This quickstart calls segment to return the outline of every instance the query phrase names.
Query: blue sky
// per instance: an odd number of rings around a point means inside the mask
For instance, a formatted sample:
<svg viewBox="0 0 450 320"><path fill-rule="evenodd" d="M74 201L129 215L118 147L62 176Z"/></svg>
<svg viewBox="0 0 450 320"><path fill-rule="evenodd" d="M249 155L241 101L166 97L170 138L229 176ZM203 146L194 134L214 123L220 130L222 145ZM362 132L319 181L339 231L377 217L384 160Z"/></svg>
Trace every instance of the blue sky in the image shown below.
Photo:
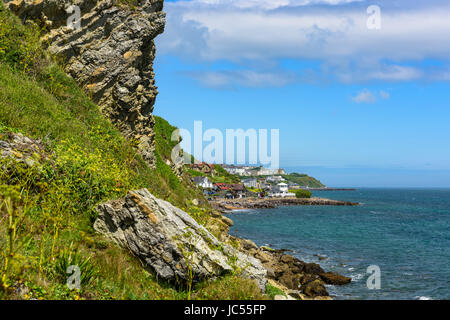
<svg viewBox="0 0 450 320"><path fill-rule="evenodd" d="M154 65L159 92L154 112L175 125L192 131L194 120L202 120L204 128L233 129L280 129L280 167L314 175L330 186L411 187L450 187L450 40L450 4L446 1L261 0L209 0L165 1L167 24L165 33L157 38L157 58ZM380 9L381 29L369 29L367 7L377 4Z"/></svg>

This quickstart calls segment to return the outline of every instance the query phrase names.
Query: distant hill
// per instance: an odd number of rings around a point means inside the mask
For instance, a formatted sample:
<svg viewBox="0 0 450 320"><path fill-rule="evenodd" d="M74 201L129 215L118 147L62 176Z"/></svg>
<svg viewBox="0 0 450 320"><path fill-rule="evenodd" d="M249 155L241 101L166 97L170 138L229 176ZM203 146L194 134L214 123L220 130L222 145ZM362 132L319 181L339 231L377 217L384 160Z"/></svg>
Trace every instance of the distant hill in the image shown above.
<svg viewBox="0 0 450 320"><path fill-rule="evenodd" d="M288 181L296 183L302 186L313 188L321 188L325 187L325 185L315 178L307 175L308 174L292 173L290 174L282 175L282 177L286 179Z"/></svg>

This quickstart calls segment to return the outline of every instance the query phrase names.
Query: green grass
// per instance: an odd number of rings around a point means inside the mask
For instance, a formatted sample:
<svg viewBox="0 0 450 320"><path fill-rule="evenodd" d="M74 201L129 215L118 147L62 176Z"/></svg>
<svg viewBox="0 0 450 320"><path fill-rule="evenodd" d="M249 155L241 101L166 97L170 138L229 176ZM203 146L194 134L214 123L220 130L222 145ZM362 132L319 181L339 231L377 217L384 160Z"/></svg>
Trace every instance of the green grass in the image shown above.
<svg viewBox="0 0 450 320"><path fill-rule="evenodd" d="M256 283L252 280L244 279L230 275L211 282L206 282L197 286L196 291L194 295L195 299L200 300L268 300L267 296L262 294Z"/></svg>
<svg viewBox="0 0 450 320"><path fill-rule="evenodd" d="M286 296L286 294L280 289L268 283L267 284L265 290L266 295L267 295L269 298L274 299L275 296L280 295Z"/></svg>
<svg viewBox="0 0 450 320"><path fill-rule="evenodd" d="M155 275L145 270L138 260L94 232L92 224L96 216L95 206L101 202L122 197L130 190L146 187L156 196L167 200L190 213L195 219L207 226L215 226L208 217L210 209L201 192L194 188L187 173L178 178L166 162L175 143L169 140L174 128L163 119L156 116L155 134L156 148L156 169L151 169L136 151L137 142L125 140L120 133L101 113L99 108L52 59L39 45L39 29L30 25L25 26L0 4L0 139L9 139L10 132L20 132L29 137L42 140L46 148L45 155L36 155L36 166L30 167L17 163L13 160L0 158L2 170L0 174L0 298L71 299L183 299L187 297L185 289L157 281ZM74 259L80 263L90 276L85 279L81 290L69 290L65 283L64 268ZM19 297L17 287L25 287L29 292ZM224 232L223 226L216 227L217 232ZM200 200L197 206L192 205L194 199ZM203 290L210 285L205 283ZM210 297L220 298L219 294Z"/></svg>

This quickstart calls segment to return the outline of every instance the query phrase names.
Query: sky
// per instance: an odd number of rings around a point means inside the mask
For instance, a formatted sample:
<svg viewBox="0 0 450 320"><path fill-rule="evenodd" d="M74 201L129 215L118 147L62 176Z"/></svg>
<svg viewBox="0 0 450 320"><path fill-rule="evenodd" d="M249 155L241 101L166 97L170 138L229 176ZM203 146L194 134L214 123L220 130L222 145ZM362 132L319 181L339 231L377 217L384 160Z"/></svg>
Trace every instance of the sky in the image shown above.
<svg viewBox="0 0 450 320"><path fill-rule="evenodd" d="M154 112L176 126L193 132L194 121L202 121L203 129L216 128L225 133L225 129L279 129L280 168L314 175L328 186L357 187L450 187L450 2L438 0L425 1L405 0L376 1L328 0L214 0L165 1L164 10L168 16L165 32L156 39L157 56L154 66L159 93Z"/></svg>

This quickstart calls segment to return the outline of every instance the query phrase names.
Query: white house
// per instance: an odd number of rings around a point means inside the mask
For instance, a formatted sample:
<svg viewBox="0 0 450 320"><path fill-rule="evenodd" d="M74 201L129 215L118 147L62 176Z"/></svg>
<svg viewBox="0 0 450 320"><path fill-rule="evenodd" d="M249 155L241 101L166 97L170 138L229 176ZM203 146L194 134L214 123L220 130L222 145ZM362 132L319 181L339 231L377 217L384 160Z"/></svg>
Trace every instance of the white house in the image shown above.
<svg viewBox="0 0 450 320"><path fill-rule="evenodd" d="M202 187L204 189L212 189L213 187L213 183L206 177L195 177L194 179L194 183L198 186Z"/></svg>
<svg viewBox="0 0 450 320"><path fill-rule="evenodd" d="M258 182L256 178L248 178L250 179L246 179L242 180L242 184L243 183L245 187L250 188L258 188Z"/></svg>
<svg viewBox="0 0 450 320"><path fill-rule="evenodd" d="M279 192L283 193L288 192L288 184L287 184L283 182L277 184L276 189L278 189Z"/></svg>
<svg viewBox="0 0 450 320"><path fill-rule="evenodd" d="M269 194L269 197L292 197L296 195L293 193L289 193L288 184L281 182L276 185Z"/></svg>
<svg viewBox="0 0 450 320"><path fill-rule="evenodd" d="M266 178L267 181L276 182L281 182L286 180L283 177L279 176L270 176Z"/></svg>

